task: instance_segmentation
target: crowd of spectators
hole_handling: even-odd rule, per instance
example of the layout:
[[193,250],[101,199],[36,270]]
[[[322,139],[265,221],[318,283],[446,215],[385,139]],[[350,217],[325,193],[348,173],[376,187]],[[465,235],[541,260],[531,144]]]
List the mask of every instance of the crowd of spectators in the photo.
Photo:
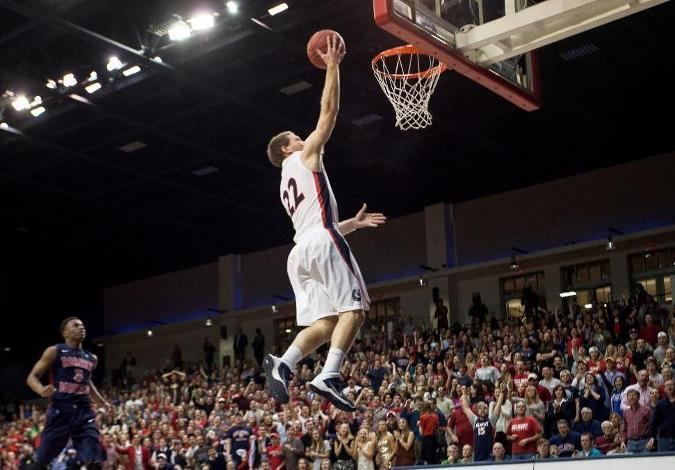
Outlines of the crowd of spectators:
[[[433,328],[421,328],[408,317],[397,319],[393,329],[377,324],[363,330],[341,369],[348,394],[361,409],[353,413],[343,412],[309,392],[305,385],[321,367],[324,349],[300,363],[289,386],[291,401],[281,406],[268,396],[257,360],[236,362],[234,367],[218,369],[204,365],[195,370],[170,370],[153,373],[135,382],[126,381],[114,387],[101,387],[106,398],[115,405],[116,415],[98,412],[97,419],[107,453],[106,469],[135,470],[211,469],[216,470],[374,470],[406,465],[448,464],[515,459],[584,458],[607,454],[675,451],[675,347],[675,319],[670,308],[663,308],[651,299],[598,304],[586,308],[570,302],[548,311],[529,305],[523,315],[499,319],[488,313],[479,296],[474,296],[469,325],[450,324],[444,304],[438,303]],[[46,417],[43,407],[22,405],[11,420],[0,425],[0,462],[3,469],[32,469],[34,453]],[[52,466],[61,469],[78,468],[77,452],[67,447]]]

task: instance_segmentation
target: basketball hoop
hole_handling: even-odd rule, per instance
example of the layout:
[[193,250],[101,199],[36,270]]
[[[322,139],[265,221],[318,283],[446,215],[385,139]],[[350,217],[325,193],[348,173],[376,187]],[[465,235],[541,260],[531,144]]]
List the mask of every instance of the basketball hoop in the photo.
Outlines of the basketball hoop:
[[431,124],[432,118],[428,108],[430,98],[434,91],[440,74],[448,68],[436,58],[411,45],[406,45],[383,51],[373,58],[372,67],[376,78],[385,94],[392,104],[396,115],[396,126],[403,130],[424,128]]

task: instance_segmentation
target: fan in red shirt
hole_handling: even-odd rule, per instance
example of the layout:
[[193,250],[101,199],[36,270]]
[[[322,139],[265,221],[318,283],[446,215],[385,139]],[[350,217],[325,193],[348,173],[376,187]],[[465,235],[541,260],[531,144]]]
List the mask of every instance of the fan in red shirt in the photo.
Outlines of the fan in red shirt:
[[539,424],[532,416],[525,416],[526,407],[524,402],[518,402],[515,406],[516,416],[508,424],[506,433],[508,441],[512,441],[512,458],[515,460],[531,459],[536,451],[536,443],[541,438],[542,432]]
[[267,455],[269,464],[271,470],[277,470],[281,468],[284,464],[284,452],[279,440],[279,436],[277,433],[273,433],[270,435],[271,443],[265,447],[264,451]]

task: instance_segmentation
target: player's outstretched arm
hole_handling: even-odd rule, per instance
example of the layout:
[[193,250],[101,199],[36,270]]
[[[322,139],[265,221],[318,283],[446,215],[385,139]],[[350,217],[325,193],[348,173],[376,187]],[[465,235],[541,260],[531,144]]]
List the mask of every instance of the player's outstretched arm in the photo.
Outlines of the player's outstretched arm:
[[334,128],[339,107],[340,92],[339,71],[339,65],[345,55],[344,43],[334,36],[328,36],[326,54],[319,50],[317,52],[327,65],[325,82],[321,100],[321,109],[319,119],[315,130],[306,138],[301,158],[304,164],[312,171],[320,171],[321,167],[320,159],[323,152],[323,147],[330,137]]
[[353,218],[347,219],[338,223],[338,231],[343,235],[345,235],[362,228],[376,228],[386,222],[387,218],[381,213],[370,213],[366,212],[367,204],[364,203],[362,207]]
[[53,385],[43,385],[40,379],[45,372],[51,368],[56,358],[57,351],[55,346],[49,346],[43,353],[40,359],[36,362],[28,376],[26,382],[29,387],[37,394],[42,397],[49,397],[56,391]]

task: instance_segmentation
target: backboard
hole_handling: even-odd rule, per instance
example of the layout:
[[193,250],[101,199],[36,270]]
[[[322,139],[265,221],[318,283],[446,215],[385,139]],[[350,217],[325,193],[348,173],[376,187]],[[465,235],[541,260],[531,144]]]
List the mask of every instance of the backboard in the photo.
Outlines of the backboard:
[[505,16],[509,10],[516,11],[520,5],[527,6],[527,1],[521,0],[373,0],[374,15],[377,25],[408,43],[416,46],[445,63],[449,68],[462,74],[494,92],[528,112],[538,109],[541,103],[541,86],[536,52],[532,51],[516,55],[500,62],[485,65],[480,56],[481,51],[461,52],[456,45],[456,34],[468,31],[473,27],[487,23]]

